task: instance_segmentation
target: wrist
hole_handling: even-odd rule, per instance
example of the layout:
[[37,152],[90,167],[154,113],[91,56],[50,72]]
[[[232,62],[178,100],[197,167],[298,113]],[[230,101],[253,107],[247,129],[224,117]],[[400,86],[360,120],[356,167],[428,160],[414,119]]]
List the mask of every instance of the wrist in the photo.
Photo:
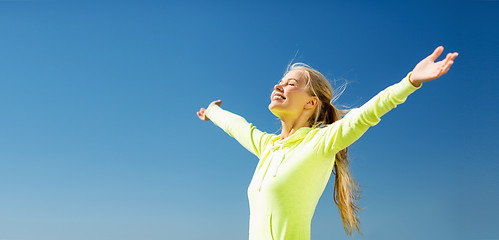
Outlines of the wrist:
[[419,87],[421,86],[421,82],[413,80],[412,77],[411,79],[412,74],[413,73],[409,74],[408,79],[411,84],[415,87]]

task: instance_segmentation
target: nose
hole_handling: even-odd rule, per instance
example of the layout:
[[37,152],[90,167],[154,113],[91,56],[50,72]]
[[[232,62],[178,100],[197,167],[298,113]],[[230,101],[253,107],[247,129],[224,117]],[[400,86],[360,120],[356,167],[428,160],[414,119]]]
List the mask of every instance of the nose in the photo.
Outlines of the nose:
[[277,83],[274,87],[275,90],[279,91],[283,91],[282,85],[278,84]]

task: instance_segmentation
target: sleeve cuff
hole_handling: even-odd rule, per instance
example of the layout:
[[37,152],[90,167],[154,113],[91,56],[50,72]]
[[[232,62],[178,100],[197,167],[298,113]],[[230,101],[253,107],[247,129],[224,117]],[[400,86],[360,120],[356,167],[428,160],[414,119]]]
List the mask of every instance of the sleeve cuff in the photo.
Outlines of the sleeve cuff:
[[406,77],[401,80],[399,87],[400,85],[399,90],[398,90],[401,95],[407,96],[414,92],[422,87],[423,84],[422,83],[419,87],[415,87],[409,80],[410,75],[411,77],[412,72],[410,72]]
[[414,91],[422,87],[423,83],[421,83],[419,87],[414,86],[410,81],[410,79],[409,81],[411,74],[412,76],[412,72],[409,72],[405,78],[403,79],[403,83],[404,81],[408,86],[406,87],[413,89]]
[[221,110],[220,106],[216,105],[217,104],[213,104],[211,105],[206,109],[205,114],[207,117],[211,119],[210,115],[211,115],[215,112],[217,112],[217,110]]

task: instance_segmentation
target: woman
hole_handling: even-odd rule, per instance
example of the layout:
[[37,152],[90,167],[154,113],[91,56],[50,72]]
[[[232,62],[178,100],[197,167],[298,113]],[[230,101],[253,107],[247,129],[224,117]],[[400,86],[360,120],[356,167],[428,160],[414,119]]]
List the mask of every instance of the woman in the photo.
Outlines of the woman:
[[358,208],[356,204],[358,197],[357,185],[351,179],[347,158],[347,147],[359,138],[369,127],[378,124],[381,116],[406,100],[407,96],[420,87],[422,83],[438,78],[448,71],[458,53],[449,53],[443,61],[435,62],[443,51],[441,45],[429,56],[421,61],[402,81],[387,88],[359,108],[350,110],[342,119],[341,112],[331,104],[332,88],[326,78],[319,72],[303,64],[294,64],[274,88],[269,106],[270,111],[282,121],[282,130],[280,135],[261,132],[243,118],[220,108],[221,100],[212,102],[207,109],[201,108],[197,115],[201,120],[212,121],[237,140],[247,149],[258,157],[259,161],[248,189],[248,196],[250,204],[250,224],[249,239],[259,240],[276,239],[310,239],[310,228],[312,217],[318,201],[324,190],[332,171],[335,175],[334,200],[338,206],[345,230],[350,236],[355,228],[359,232]]

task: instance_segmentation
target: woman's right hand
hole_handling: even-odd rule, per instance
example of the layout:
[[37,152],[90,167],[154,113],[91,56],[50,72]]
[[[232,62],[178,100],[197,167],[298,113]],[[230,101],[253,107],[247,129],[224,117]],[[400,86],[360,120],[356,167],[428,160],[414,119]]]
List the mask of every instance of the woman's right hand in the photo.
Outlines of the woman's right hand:
[[[206,109],[205,108],[201,108],[197,113],[198,117],[202,120],[205,121],[209,121],[210,119],[206,116],[205,111],[206,113]],[[220,106],[222,103],[222,101],[220,100],[215,101],[211,102],[209,106],[208,107],[212,105],[216,105]]]

